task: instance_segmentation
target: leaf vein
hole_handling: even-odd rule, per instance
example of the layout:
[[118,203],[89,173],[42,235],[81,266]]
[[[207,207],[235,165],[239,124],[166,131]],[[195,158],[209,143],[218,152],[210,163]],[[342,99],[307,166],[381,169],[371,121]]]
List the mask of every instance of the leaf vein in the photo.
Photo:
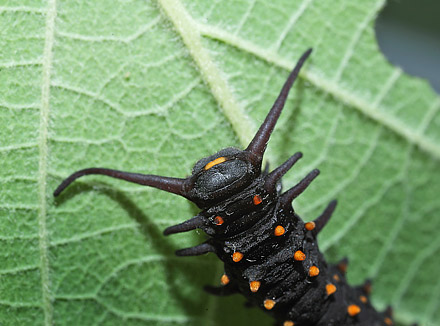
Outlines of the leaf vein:
[[[175,261],[173,260],[179,260],[179,258],[175,256],[155,255],[148,255],[141,257],[127,260],[117,266],[101,280],[101,284],[99,284],[96,290],[95,295],[97,296],[106,283],[112,278],[116,276],[119,272],[132,265],[136,265],[167,260]],[[198,260],[197,263],[201,265],[210,264],[210,262],[205,260],[202,261]],[[188,264],[191,262],[187,260]]]
[[21,104],[9,103],[1,102],[0,105],[0,107],[17,110],[24,110],[29,109],[36,110],[40,110],[40,105],[32,104]]
[[234,34],[239,34],[243,26],[246,22],[255,5],[256,1],[257,0],[252,0],[251,4],[248,7],[245,13],[240,21],[236,30]]
[[376,4],[372,9],[368,15],[366,15],[364,20],[359,24],[358,28],[354,31],[353,36],[349,44],[341,61],[340,65],[336,71],[334,78],[334,81],[337,82],[339,81],[342,74],[354,52],[354,50],[360,39],[363,33],[368,26],[371,21],[375,18],[380,8],[382,8],[385,2],[384,0],[379,0]]
[[[14,268],[0,270],[0,275],[15,274],[22,273],[20,272],[25,272],[38,269],[41,267],[38,265],[30,265],[28,266],[22,266]],[[31,238],[26,238],[29,239],[33,239]],[[34,240],[36,238],[35,236]],[[1,240],[3,240],[2,238]]]
[[0,209],[11,210],[38,210],[39,208],[39,206],[38,205],[34,205],[18,204],[0,203]]
[[0,68],[6,68],[6,69],[18,67],[35,66],[41,66],[42,64],[42,62],[37,60],[30,60],[28,61],[22,61],[4,62],[0,62]]
[[440,108],[440,96],[427,111],[425,115],[422,120],[418,130],[418,134],[421,136],[423,135],[430,123],[438,112],[439,112]]
[[[319,151],[319,155],[316,159],[309,163],[303,168],[298,170],[297,173],[299,175],[303,175],[307,173],[314,168],[321,165],[328,157],[329,152],[332,145],[335,140],[335,135],[338,128],[338,125],[341,119],[343,107],[339,105],[338,112],[334,116],[334,118],[330,126],[328,134],[324,137],[325,141],[323,146],[323,150]],[[328,95],[321,97],[317,106],[318,113],[326,103],[328,99]],[[309,211],[313,208],[309,207],[304,210]]]
[[51,241],[50,246],[51,247],[55,247],[69,244],[79,242],[97,237],[101,235],[129,229],[136,229],[137,225],[133,223],[128,223],[130,224],[120,224],[116,226],[101,229],[97,231],[85,233],[84,234],[76,235],[73,237],[67,239],[63,239],[54,241]]
[[[325,196],[321,196],[319,200],[313,202],[313,204],[305,209],[305,213],[315,208],[325,204],[337,196],[341,192],[346,189],[347,189],[348,185],[355,181],[359,175],[361,171],[369,162],[370,158],[371,158],[378,143],[378,140],[381,134],[382,128],[379,128],[374,136],[373,135],[371,141],[363,156],[353,171],[348,175],[346,179],[342,180],[333,190],[328,192]],[[345,224],[345,228],[341,230],[328,240],[328,243],[332,243],[336,241],[343,236],[360,217],[361,216],[353,215],[351,219],[347,220]]]
[[94,36],[84,35],[73,33],[58,31],[56,32],[57,36],[78,40],[90,42],[114,42],[129,43],[137,39],[144,34],[153,27],[158,24],[160,20],[160,15],[147,24],[142,26],[134,33],[125,37],[117,36]]
[[3,12],[22,12],[37,13],[46,14],[46,11],[42,9],[38,8],[31,7],[25,6],[10,6],[12,7],[4,6],[0,6],[0,13]]
[[411,264],[408,264],[408,269],[404,276],[402,276],[399,285],[394,294],[392,302],[400,302],[400,299],[403,298],[404,294],[408,288],[412,284],[412,280],[420,273],[421,269],[420,267],[424,261],[428,259],[432,259],[432,257],[436,257],[435,252],[440,250],[440,239],[437,237],[437,241],[433,241],[430,246],[426,247],[416,255]]
[[165,322],[186,323],[195,320],[200,319],[196,316],[193,317],[189,316],[172,314],[174,315],[166,315],[152,314],[131,312],[123,311],[112,306],[105,302],[101,298],[94,296],[86,296],[82,295],[78,296],[73,295],[63,296],[58,295],[56,298],[57,300],[72,301],[83,301],[92,300],[106,309],[111,313],[121,318],[126,319],[137,319],[145,321],[158,321]]
[[432,319],[433,319],[434,314],[438,311],[438,307],[440,300],[440,280],[435,287],[433,289],[431,293],[431,300],[428,300],[427,303],[425,312],[424,317],[425,321],[427,322]]
[[295,13],[295,14],[291,16],[287,24],[281,32],[279,37],[272,47],[272,51],[277,53],[280,48],[288,33],[296,23],[298,20],[307,9],[313,1],[314,0],[305,0],[301,5]]
[[6,152],[18,150],[24,149],[37,148],[39,144],[35,143],[25,143],[23,144],[18,144],[6,146],[0,147],[0,152]]
[[396,68],[392,73],[385,84],[380,91],[373,102],[373,106],[378,107],[384,98],[392,88],[395,84],[398,78],[402,75],[402,71],[400,68],[396,67]]
[[33,303],[29,303],[17,302],[6,301],[0,300],[0,305],[2,306],[6,306],[16,308],[41,308],[41,306],[37,304]]
[[[408,216],[410,198],[411,200],[410,190],[407,184],[403,181],[403,186],[405,194],[405,197],[402,201],[401,215],[399,215],[386,239],[385,243],[381,247],[381,249],[376,256],[374,263],[372,263],[369,272],[370,277],[374,277],[378,274],[381,267],[384,262],[386,262],[386,257],[388,253],[392,250],[395,240],[398,236],[403,227]],[[407,152],[406,158],[402,165],[402,170],[398,179],[402,181],[407,179],[408,170],[411,160],[414,147],[415,146],[411,146]]]

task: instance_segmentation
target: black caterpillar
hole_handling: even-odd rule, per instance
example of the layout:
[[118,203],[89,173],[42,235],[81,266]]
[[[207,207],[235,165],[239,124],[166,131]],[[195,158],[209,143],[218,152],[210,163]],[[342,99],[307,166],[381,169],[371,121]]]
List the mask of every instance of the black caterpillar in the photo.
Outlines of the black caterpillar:
[[177,256],[191,256],[214,252],[224,262],[225,272],[221,279],[222,287],[206,287],[208,292],[219,295],[241,293],[247,298],[250,304],[258,306],[276,318],[276,325],[291,326],[309,325],[326,326],[356,325],[371,326],[394,325],[390,307],[384,312],[377,312],[369,302],[370,282],[358,287],[348,285],[345,278],[347,263],[346,258],[335,265],[328,264],[319,250],[317,242],[317,235],[329,220],[336,206],[336,201],[332,201],[318,218],[312,222],[304,223],[292,208],[291,202],[303,192],[320,172],[315,168],[302,181],[287,191],[281,194],[280,179],[303,155],[298,152],[279,167],[271,172],[261,170],[263,156],[270,136],[283,108],[290,89],[305,61],[312,52],[310,48],[302,56],[288,78],[267,117],[246,149],[226,148],[213,155],[198,161],[192,171],[192,175],[185,179],[131,173],[101,168],[89,168],[76,172],[63,181],[55,191],[53,196],[58,196],[68,185],[81,176],[92,174],[100,174],[156,188],[182,196],[195,203],[202,211],[196,216],[182,223],[168,228],[164,231],[165,235],[201,228],[211,237],[205,242],[195,247],[178,250]]

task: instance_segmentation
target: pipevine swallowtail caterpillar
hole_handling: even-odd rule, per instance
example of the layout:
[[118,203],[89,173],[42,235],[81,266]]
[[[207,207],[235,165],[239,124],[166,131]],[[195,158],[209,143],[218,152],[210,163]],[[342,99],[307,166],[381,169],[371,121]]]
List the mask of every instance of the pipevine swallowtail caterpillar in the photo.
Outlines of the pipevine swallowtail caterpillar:
[[354,325],[371,326],[393,326],[391,307],[380,313],[370,304],[369,297],[371,285],[369,281],[358,287],[349,286],[345,278],[347,263],[346,258],[335,265],[327,263],[318,247],[317,236],[329,220],[336,207],[336,201],[330,202],[324,212],[312,222],[304,223],[291,206],[292,201],[301,194],[318,175],[320,170],[313,170],[295,186],[281,194],[279,185],[281,177],[303,156],[300,152],[296,153],[280,166],[271,172],[261,170],[263,157],[267,144],[283,108],[289,92],[302,66],[311,53],[310,49],[303,54],[290,74],[273,106],[256,134],[246,149],[225,148],[215,154],[200,160],[194,165],[191,176],[184,179],[126,172],[102,168],[89,168],[75,172],[62,182],[53,194],[57,196],[76,179],[85,175],[100,174],[159,189],[182,196],[195,203],[202,211],[196,216],[182,223],[169,227],[164,231],[165,235],[189,231],[200,227],[209,237],[207,241],[194,247],[178,250],[177,256],[191,256],[214,252],[224,263],[225,270],[220,287],[205,287],[208,292],[218,295],[240,293],[246,297],[250,304],[258,306],[274,317],[277,325],[288,326],[315,325],[320,326]]

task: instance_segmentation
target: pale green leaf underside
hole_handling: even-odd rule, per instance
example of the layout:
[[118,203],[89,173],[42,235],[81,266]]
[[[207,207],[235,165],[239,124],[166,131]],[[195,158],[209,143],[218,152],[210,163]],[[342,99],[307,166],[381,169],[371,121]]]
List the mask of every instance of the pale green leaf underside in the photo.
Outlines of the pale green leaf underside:
[[95,165],[133,171],[183,177],[188,174],[194,161],[223,147],[245,145],[269,109],[286,76],[301,53],[311,46],[315,50],[294,90],[271,141],[269,158],[272,168],[300,149],[306,156],[283,180],[288,188],[315,166],[321,168],[321,176],[294,206],[305,220],[313,219],[330,199],[339,198],[338,212],[319,240],[330,261],[348,255],[351,261],[349,280],[356,284],[366,277],[375,278],[373,301],[378,308],[390,303],[395,307],[397,319],[405,325],[417,319],[424,325],[440,325],[440,261],[439,218],[440,100],[423,80],[412,78],[388,64],[378,50],[373,31],[374,20],[384,1],[243,0],[239,1],[111,1],[4,0],[0,2],[0,238],[0,325],[271,325],[272,321],[255,309],[246,311],[238,297],[216,299],[201,290],[203,284],[216,284],[223,268],[214,257],[176,259],[173,250],[201,242],[204,236],[194,233],[165,238],[161,233],[164,228],[190,217],[198,211],[184,200],[165,193],[99,177],[85,179],[71,187],[58,202],[50,195],[61,179],[77,169]]

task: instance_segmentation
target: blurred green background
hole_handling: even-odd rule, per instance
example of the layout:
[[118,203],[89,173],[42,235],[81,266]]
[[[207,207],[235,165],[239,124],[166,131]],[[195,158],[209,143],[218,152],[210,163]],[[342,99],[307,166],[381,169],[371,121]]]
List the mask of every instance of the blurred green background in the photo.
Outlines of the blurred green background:
[[417,1],[411,0],[390,0],[379,16],[376,23],[376,34],[380,47],[391,63],[402,68],[406,72],[413,75],[428,79],[435,90],[440,94],[440,1],[436,0],[421,0]]

